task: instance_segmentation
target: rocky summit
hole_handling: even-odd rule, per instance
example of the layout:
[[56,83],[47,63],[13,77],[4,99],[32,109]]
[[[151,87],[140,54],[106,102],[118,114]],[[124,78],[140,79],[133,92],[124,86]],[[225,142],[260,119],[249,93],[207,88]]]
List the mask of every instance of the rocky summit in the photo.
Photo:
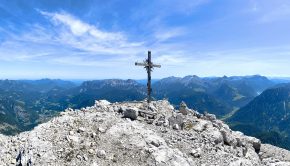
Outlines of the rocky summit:
[[75,165],[88,166],[119,165],[134,166],[138,165],[177,166],[205,166],[209,165],[230,166],[257,166],[261,165],[274,166],[290,166],[290,152],[267,144],[262,144],[260,140],[253,137],[245,136],[242,132],[233,131],[224,123],[211,114],[201,114],[194,110],[188,109],[184,103],[179,110],[175,110],[173,106],[166,100],[154,101],[148,106],[145,101],[135,102],[113,103],[104,100],[100,100],[95,102],[94,106],[78,110],[68,109],[49,121],[36,127],[31,131],[21,133],[15,136],[8,136],[0,135],[0,165],[3,166],[15,165],[20,162],[19,155],[24,166],[30,161],[35,166],[39,165],[43,166],[48,165],[71,166]]

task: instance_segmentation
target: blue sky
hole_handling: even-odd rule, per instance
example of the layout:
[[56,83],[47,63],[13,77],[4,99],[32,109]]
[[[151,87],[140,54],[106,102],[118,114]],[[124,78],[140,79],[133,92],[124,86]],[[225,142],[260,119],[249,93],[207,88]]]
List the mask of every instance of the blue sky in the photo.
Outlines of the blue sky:
[[126,0],[18,0],[1,0],[0,7],[0,79],[28,79],[47,78],[80,79],[127,78],[143,79],[147,77],[143,68],[134,66],[134,61],[142,61],[146,58],[148,49],[152,51],[153,62],[162,64],[162,68],[154,70],[153,78],[161,78],[174,75],[174,76],[197,75],[201,76],[246,75],[259,74],[269,76],[290,76],[289,64],[290,60],[290,0]]

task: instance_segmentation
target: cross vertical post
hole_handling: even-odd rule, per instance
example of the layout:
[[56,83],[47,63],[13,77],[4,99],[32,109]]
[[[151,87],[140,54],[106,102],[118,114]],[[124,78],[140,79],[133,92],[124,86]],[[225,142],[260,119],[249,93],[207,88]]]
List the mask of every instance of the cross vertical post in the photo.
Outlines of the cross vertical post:
[[147,102],[150,103],[151,99],[151,94],[152,90],[151,85],[151,70],[152,72],[150,65],[151,67],[152,62],[151,64],[151,53],[152,52],[148,51],[148,60],[147,58],[148,62],[147,61],[148,65],[147,67],[146,65],[147,75],[148,76],[147,81],[148,81],[147,84],[148,97]]
[[155,67],[160,68],[161,66],[162,65],[154,64],[152,63],[151,58],[151,51],[148,51],[148,58],[142,63],[135,62],[135,65],[138,66],[144,66],[145,70],[146,68],[147,74],[147,99],[148,105],[151,101],[151,94],[152,90],[151,85],[151,74],[153,67]]

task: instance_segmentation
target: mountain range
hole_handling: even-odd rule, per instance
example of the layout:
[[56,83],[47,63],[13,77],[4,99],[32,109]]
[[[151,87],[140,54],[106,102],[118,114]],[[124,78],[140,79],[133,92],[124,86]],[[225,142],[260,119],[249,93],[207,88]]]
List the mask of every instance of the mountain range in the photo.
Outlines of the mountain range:
[[[233,129],[242,131],[247,134],[255,136],[267,142],[284,147],[289,149],[286,145],[279,145],[282,139],[288,145],[288,136],[290,132],[287,128],[288,112],[287,88],[288,84],[279,84],[290,81],[281,79],[269,79],[266,77],[258,75],[249,76],[217,77],[200,77],[193,75],[184,77],[170,77],[154,81],[152,86],[153,90],[153,98],[158,99],[168,99],[177,109],[183,100],[189,107],[202,113],[206,112],[214,114],[219,118],[227,121]],[[143,100],[146,96],[147,87],[143,80],[132,80],[110,79],[79,82],[60,80],[43,79],[41,80],[0,80],[0,132],[7,134],[13,134],[31,129],[37,125],[46,121],[68,107],[78,109],[88,106],[93,105],[95,100],[101,99],[105,99],[111,102],[118,102],[138,100]]]
[[160,80],[153,85],[154,92],[154,96],[158,99],[164,98],[168,98],[170,102],[174,104],[178,104],[182,101],[185,101],[188,105],[188,106],[201,112],[207,112],[212,113],[220,117],[224,116],[239,108],[243,106],[253,99],[258,95],[264,90],[274,85],[274,83],[265,77],[257,75],[252,76],[238,77],[212,77],[202,78],[195,76],[187,76],[182,78],[176,77],[171,77]]

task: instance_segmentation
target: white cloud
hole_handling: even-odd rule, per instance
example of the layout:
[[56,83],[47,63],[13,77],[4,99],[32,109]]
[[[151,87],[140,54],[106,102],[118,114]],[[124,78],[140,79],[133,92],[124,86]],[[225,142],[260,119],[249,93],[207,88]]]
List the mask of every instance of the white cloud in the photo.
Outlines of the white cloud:
[[95,26],[91,25],[88,24],[76,18],[69,14],[65,13],[50,13],[42,11],[40,11],[41,14],[45,16],[47,16],[53,21],[55,25],[64,25],[68,27],[74,35],[78,36],[82,36],[86,34],[88,34],[94,37],[99,40],[116,42],[120,41],[124,41],[127,39],[120,33],[112,32],[108,32],[102,31],[96,28]]
[[58,37],[58,42],[81,50],[95,53],[100,54],[98,53],[115,54],[137,54],[143,47],[143,42],[130,42],[124,34],[120,32],[108,32],[101,30],[95,26],[86,23],[76,18],[69,14],[65,13],[50,13],[41,11],[41,14],[48,17],[57,28],[59,28]]
[[44,26],[37,24],[30,25],[30,31],[26,31],[17,35],[12,33],[7,35],[8,37],[0,43],[0,60],[13,62],[14,61],[37,61],[58,64],[82,66],[107,66],[128,63],[134,58],[142,53],[146,50],[143,42],[139,42],[129,41],[124,33],[118,32],[110,32],[102,30],[93,25],[88,24],[67,13],[50,13],[42,11],[38,11],[52,24],[49,26]]
[[158,27],[160,28],[156,30],[154,34],[156,39],[157,39],[158,42],[161,42],[166,41],[173,38],[179,37],[186,34],[186,32],[185,28],[180,27],[172,28],[166,28],[162,27],[164,28]]

